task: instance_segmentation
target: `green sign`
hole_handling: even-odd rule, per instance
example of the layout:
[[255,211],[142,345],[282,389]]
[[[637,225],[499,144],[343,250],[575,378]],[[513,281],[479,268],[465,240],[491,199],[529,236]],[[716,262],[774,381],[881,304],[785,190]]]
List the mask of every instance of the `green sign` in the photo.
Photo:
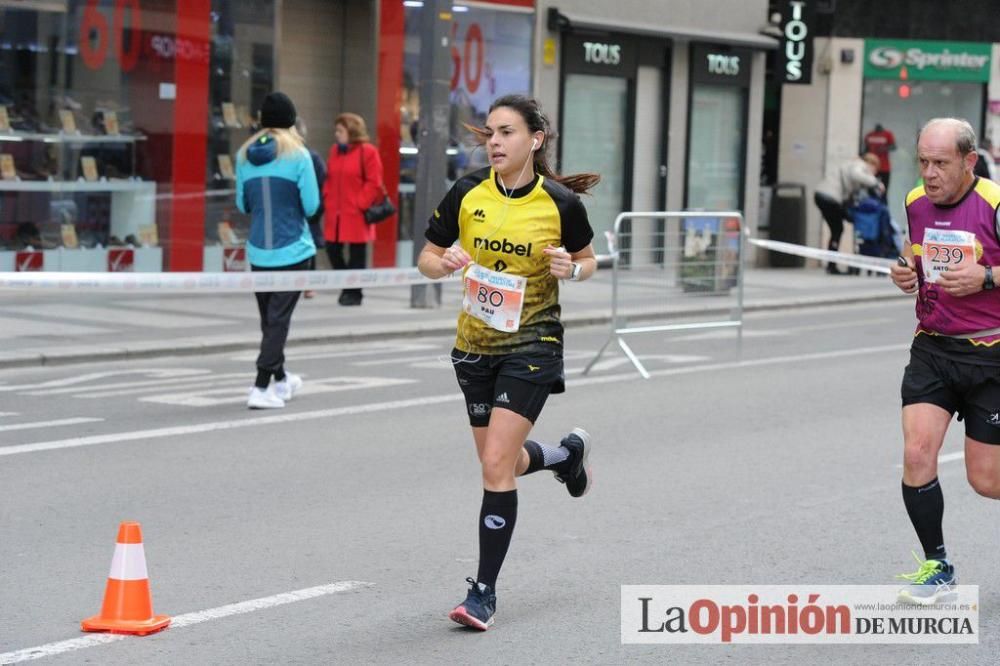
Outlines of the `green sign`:
[[865,40],[864,77],[869,78],[923,80],[987,82],[990,78],[991,58],[991,44],[986,43],[898,40]]

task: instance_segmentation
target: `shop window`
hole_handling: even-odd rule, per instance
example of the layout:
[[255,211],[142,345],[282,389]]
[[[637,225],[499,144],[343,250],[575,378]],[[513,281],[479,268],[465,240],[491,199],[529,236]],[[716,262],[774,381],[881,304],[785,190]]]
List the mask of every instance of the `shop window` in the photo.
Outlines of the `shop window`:
[[[531,93],[531,60],[534,14],[513,8],[490,9],[471,5],[454,12],[451,37],[452,49],[447,177],[448,186],[465,173],[488,165],[485,152],[477,146],[463,124],[482,126],[485,122],[489,106],[495,98],[511,93]],[[421,7],[406,3],[403,87],[401,95],[400,155],[400,192],[399,239],[409,241],[412,226],[413,202],[418,151],[420,31]]]
[[[233,184],[226,165],[250,131],[250,113],[273,83],[274,0],[211,0],[209,44],[177,33],[178,0],[50,0],[16,7],[0,6],[0,270],[15,270],[19,253],[42,253],[41,261],[24,262],[24,266],[46,270],[115,270],[160,271],[165,263],[164,250],[174,242],[170,221],[176,160],[193,157],[174,154],[175,106],[179,86],[189,85],[176,77],[177,62],[204,63],[204,77],[194,91],[208,102],[205,152],[198,151],[196,160],[208,159],[207,180],[202,191],[182,195],[206,198],[204,240],[214,246],[227,220],[237,245],[246,222],[233,215]],[[129,248],[131,260],[123,263],[114,248]]]
[[[129,267],[159,271],[161,260],[155,215],[156,173],[148,152],[154,135],[168,129],[158,124],[147,125],[140,80],[147,67],[141,57],[150,44],[139,27],[145,17],[140,3],[133,0],[102,3],[68,0],[40,4],[38,9],[0,8],[0,211],[0,270],[13,270],[23,265],[45,270],[110,270],[108,248],[130,245],[137,249]],[[20,264],[15,253],[42,253],[45,260]],[[145,16],[148,25],[157,25],[155,13]]]
[[236,154],[245,141],[258,129],[256,114],[265,97],[274,87],[274,0],[212,0],[212,19],[209,76],[209,118],[206,174],[204,271],[245,270],[245,245],[249,232],[249,217],[239,212],[235,204],[235,180]]
[[745,92],[741,87],[706,84],[699,84],[692,87],[690,124],[686,207],[695,210],[741,210],[744,144]]

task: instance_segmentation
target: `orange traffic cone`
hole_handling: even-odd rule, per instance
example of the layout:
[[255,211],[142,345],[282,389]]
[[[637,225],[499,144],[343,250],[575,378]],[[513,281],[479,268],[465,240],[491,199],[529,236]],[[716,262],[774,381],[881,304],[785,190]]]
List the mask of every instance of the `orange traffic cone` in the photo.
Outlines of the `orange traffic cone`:
[[140,523],[135,522],[121,522],[102,607],[100,614],[83,620],[81,626],[83,631],[107,631],[112,633],[145,635],[166,628],[172,619],[168,616],[154,616],[142,540]]

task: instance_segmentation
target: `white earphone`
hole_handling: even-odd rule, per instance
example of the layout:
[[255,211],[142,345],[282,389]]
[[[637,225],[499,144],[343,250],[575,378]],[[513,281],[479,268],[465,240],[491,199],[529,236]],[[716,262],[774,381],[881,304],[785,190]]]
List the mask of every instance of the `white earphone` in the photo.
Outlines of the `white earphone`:
[[535,150],[536,149],[538,144],[538,140],[537,139],[533,139],[531,150]]

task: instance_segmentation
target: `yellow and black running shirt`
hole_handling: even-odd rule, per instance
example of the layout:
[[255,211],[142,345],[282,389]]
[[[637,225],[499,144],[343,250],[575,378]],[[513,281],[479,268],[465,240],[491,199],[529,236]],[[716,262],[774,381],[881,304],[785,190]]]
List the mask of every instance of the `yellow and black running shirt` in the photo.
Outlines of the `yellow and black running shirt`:
[[570,254],[585,249],[591,242],[593,235],[585,208],[577,194],[555,181],[538,175],[532,183],[512,191],[508,199],[499,188],[492,168],[488,167],[463,176],[456,182],[434,212],[425,235],[428,241],[440,247],[449,247],[457,240],[475,263],[489,269],[527,278],[519,331],[511,333],[498,331],[479,319],[462,312],[459,316],[456,346],[461,351],[480,354],[500,354],[547,349],[561,350],[563,334],[558,299],[558,280],[550,274],[550,260],[543,251],[547,246],[564,247]]

